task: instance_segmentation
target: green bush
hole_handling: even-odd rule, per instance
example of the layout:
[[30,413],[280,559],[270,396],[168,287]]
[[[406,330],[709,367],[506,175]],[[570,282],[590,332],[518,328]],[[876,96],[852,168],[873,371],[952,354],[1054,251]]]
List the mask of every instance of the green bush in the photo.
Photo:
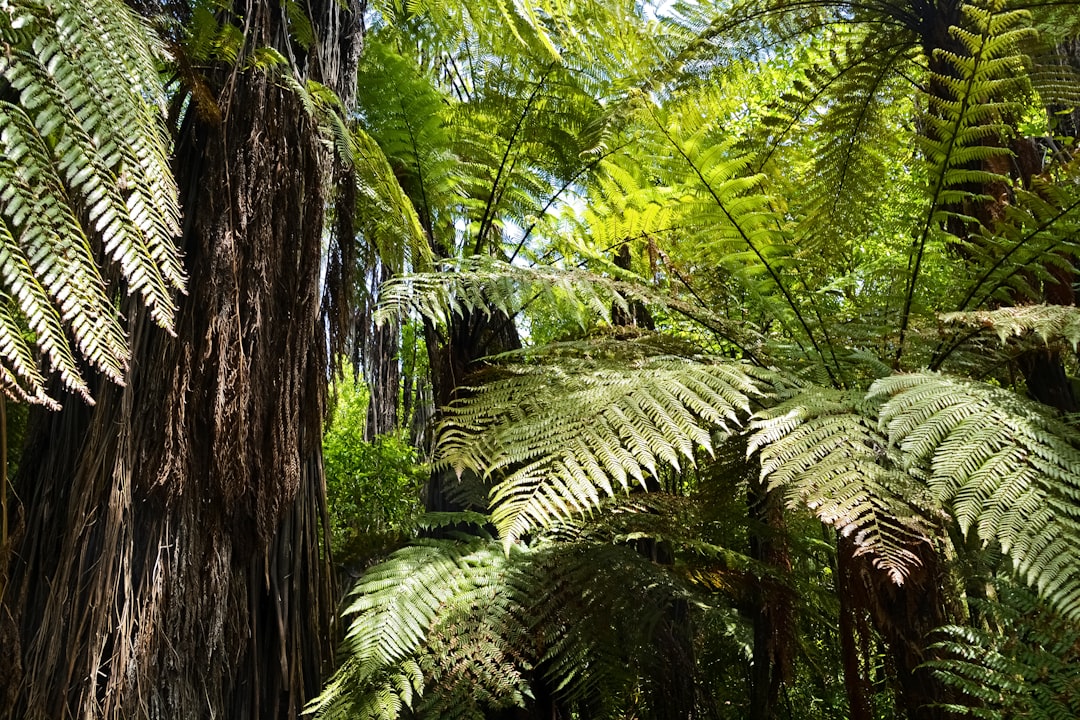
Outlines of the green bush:
[[346,378],[337,383],[338,396],[330,425],[322,438],[330,520],[331,546],[337,563],[347,567],[365,564],[369,559],[393,547],[404,537],[412,534],[416,519],[423,510],[420,493],[429,473],[427,467],[419,462],[416,451],[402,435],[383,435],[370,442],[363,440],[367,405],[367,392],[363,385]]

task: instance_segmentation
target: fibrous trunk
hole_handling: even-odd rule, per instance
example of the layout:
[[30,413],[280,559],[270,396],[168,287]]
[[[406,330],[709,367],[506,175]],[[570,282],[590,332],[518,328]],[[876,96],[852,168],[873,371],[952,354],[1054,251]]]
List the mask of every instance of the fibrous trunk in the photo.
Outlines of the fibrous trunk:
[[[94,408],[69,400],[62,412],[39,416],[16,484],[23,524],[2,609],[15,629],[15,660],[0,679],[11,702],[0,715],[13,718],[293,718],[317,690],[329,659],[334,598],[319,528],[325,508],[319,451],[326,371],[325,332],[320,315],[320,263],[328,161],[301,101],[266,71],[224,70],[220,74],[220,117],[189,112],[177,143],[177,173],[185,216],[183,244],[190,277],[187,296],[180,298],[175,338],[158,330],[136,309],[129,310],[133,355],[127,387],[98,386]],[[252,5],[242,15],[262,32],[252,44],[280,44],[280,8]],[[333,52],[321,58],[322,68],[344,72],[354,53]],[[342,6],[331,1],[328,13],[342,15]]]

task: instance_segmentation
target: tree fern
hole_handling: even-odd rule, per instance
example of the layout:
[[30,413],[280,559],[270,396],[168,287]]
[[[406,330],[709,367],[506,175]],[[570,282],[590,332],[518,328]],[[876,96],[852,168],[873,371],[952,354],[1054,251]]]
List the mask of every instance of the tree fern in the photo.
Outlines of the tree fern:
[[[127,360],[126,338],[96,258],[100,252],[126,281],[128,292],[140,296],[154,321],[167,329],[173,321],[172,292],[183,287],[184,278],[175,242],[179,214],[162,117],[163,96],[153,59],[154,47],[143,24],[123,7],[110,2],[89,6],[59,2],[9,2],[0,7],[0,35],[8,51],[0,60],[0,180],[0,250],[7,314],[17,307],[18,315],[5,317],[5,385],[38,402],[54,405],[32,365],[29,342],[35,344],[66,388],[90,400],[88,387],[74,353],[115,382],[122,382]],[[23,323],[34,335],[30,342],[15,330]],[[67,330],[74,341],[74,349],[68,345]]]

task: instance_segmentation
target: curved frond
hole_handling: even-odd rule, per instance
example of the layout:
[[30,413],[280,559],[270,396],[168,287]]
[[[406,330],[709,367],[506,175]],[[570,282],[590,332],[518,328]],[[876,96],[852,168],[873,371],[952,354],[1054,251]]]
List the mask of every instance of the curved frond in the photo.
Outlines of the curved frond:
[[630,489],[635,484],[646,487],[646,475],[656,476],[661,465],[693,464],[697,447],[711,452],[713,430],[738,426],[750,409],[751,398],[763,392],[751,366],[707,358],[692,361],[664,356],[635,360],[588,358],[560,366],[518,366],[499,369],[503,376],[472,389],[469,395],[450,404],[439,432],[437,461],[461,471],[472,470],[496,481],[491,493],[493,521],[507,544],[531,530],[596,508],[602,499]]
[[990,310],[948,313],[941,315],[941,320],[948,325],[955,325],[983,330],[996,335],[1003,344],[1009,339],[1033,335],[1046,345],[1057,344],[1067,344],[1075,350],[1080,346],[1080,307],[1059,305],[1029,305],[1014,307],[1006,307]]
[[[169,329],[173,321],[173,292],[184,287],[184,275],[175,241],[179,225],[177,193],[170,169],[162,109],[165,101],[153,59],[154,47],[147,29],[129,10],[111,0],[87,5],[56,0],[5,0],[0,6],[0,36],[7,51],[0,58],[0,268],[6,293],[16,301],[19,316],[4,320],[9,329],[24,323],[51,369],[58,373],[65,387],[90,400],[74,351],[114,382],[122,382],[129,352],[114,301],[95,259],[99,251],[112,263],[132,294],[139,296],[158,325]],[[24,354],[4,357],[31,397],[50,405]],[[76,349],[70,348],[65,333],[70,331]]]
[[1056,417],[1049,409],[999,387],[933,374],[912,374],[881,379],[872,386],[870,394],[885,399],[880,412],[880,426],[890,445],[903,453],[903,466],[910,472],[924,474],[934,501],[949,509],[964,532],[973,527],[984,543],[996,543],[1013,562],[1018,574],[1067,615],[1080,618],[1080,446],[1080,433]]
[[919,561],[913,546],[929,540],[933,529],[919,500],[919,485],[905,471],[899,457],[879,431],[874,404],[867,402],[862,392],[810,388],[775,406],[755,414],[748,452],[760,452],[762,478],[773,488],[783,488],[792,507],[807,506],[818,518],[854,539],[857,554],[866,554],[899,585]]
[[1080,675],[1075,670],[1080,657],[1080,625],[1063,617],[1025,592],[1007,588],[1001,601],[980,603],[980,607],[1000,630],[996,632],[965,626],[949,626],[938,631],[942,639],[931,646],[945,657],[926,663],[945,684],[961,692],[968,700],[968,704],[957,704],[948,709],[964,715],[996,720],[1017,717],[1056,720],[1080,716]]

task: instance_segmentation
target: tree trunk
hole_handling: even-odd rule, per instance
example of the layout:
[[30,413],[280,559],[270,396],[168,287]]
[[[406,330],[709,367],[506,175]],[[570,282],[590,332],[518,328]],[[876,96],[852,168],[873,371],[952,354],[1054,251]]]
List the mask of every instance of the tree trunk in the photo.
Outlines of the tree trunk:
[[[319,533],[326,509],[319,447],[327,365],[319,286],[328,157],[299,99],[264,71],[222,68],[209,79],[220,90],[219,116],[188,111],[177,145],[177,173],[185,215],[183,243],[190,279],[187,296],[180,299],[175,338],[159,331],[137,310],[128,309],[133,356],[126,388],[97,383],[93,409],[70,398],[60,413],[38,415],[16,485],[25,518],[0,616],[10,613],[18,659],[0,673],[10,703],[0,713],[9,718],[294,718],[318,688],[331,656],[334,603],[328,554]],[[289,46],[282,8],[253,2],[236,10],[247,24],[249,47],[275,46],[294,59],[297,69],[335,87],[338,77],[351,78],[358,38],[342,30],[349,14],[332,0],[314,7],[313,20],[329,41],[304,55]]]
[[[749,719],[754,720],[771,720],[778,717],[780,693],[783,683],[791,678],[794,642],[794,602],[791,589],[780,584],[766,580],[759,580],[752,597],[753,645],[751,664]],[[753,530],[750,536],[750,557],[775,569],[778,574],[789,575],[792,569],[790,555],[784,536],[785,527],[781,494],[779,490],[769,491],[758,477],[750,479],[747,495],[749,517]]]
[[842,537],[838,541],[839,565],[850,575],[847,586],[857,597],[856,606],[867,608],[873,626],[886,642],[896,682],[898,711],[911,720],[943,720],[951,715],[939,705],[960,700],[955,692],[943,685],[923,663],[932,658],[927,649],[932,631],[955,620],[947,614],[946,589],[948,585],[937,552],[925,542],[914,548],[920,564],[915,567],[902,585],[898,585],[873,565],[867,556],[854,556],[856,546],[850,538]]

